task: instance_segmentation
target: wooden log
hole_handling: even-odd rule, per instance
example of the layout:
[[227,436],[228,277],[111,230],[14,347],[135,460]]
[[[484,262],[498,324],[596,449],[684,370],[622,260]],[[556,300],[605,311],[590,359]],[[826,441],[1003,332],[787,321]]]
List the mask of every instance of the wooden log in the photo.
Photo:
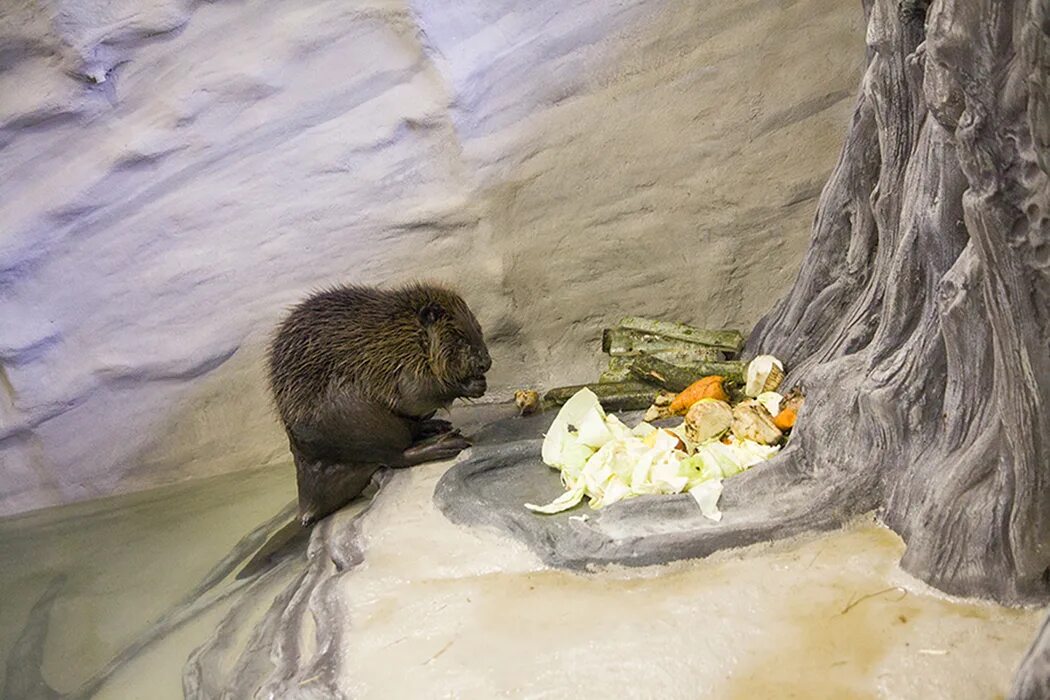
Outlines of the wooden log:
[[[607,368],[602,372],[599,378],[599,383],[618,383],[628,381],[637,381],[637,376],[631,371],[631,365],[638,357],[615,356],[610,358]],[[722,361],[722,352],[708,348],[704,351],[717,353],[717,357],[706,359],[689,352],[670,351],[654,353],[647,356],[663,361],[680,368],[689,369],[710,361]]]
[[642,381],[655,384],[670,391],[679,392],[703,377],[713,375],[721,375],[731,383],[743,383],[747,362],[731,360],[706,362],[686,367],[679,367],[659,358],[648,356],[641,356],[632,360],[631,369],[632,374]]
[[737,330],[714,330],[697,328],[681,323],[638,317],[625,317],[619,324],[619,328],[675,339],[691,343],[708,346],[724,350],[731,353],[737,353],[742,349],[744,342],[744,336]]
[[662,360],[676,366],[683,367],[688,367],[714,361],[721,361],[725,359],[724,353],[716,349],[698,345],[694,347],[701,352],[684,350],[686,351],[673,350],[651,353],[649,356]]
[[609,411],[628,410],[641,410],[649,407],[660,392],[659,388],[651,384],[635,381],[627,381],[614,383],[598,383],[555,388],[548,391],[544,397],[544,408],[548,408],[561,405],[584,387],[595,393],[604,409]]
[[627,357],[614,356],[610,358],[607,368],[602,372],[599,378],[599,383],[619,383],[632,380],[633,376],[630,369],[631,358]]
[[634,357],[645,354],[660,356],[676,364],[683,364],[724,359],[723,353],[717,348],[696,343],[623,328],[603,329],[602,342],[602,351],[614,357]]

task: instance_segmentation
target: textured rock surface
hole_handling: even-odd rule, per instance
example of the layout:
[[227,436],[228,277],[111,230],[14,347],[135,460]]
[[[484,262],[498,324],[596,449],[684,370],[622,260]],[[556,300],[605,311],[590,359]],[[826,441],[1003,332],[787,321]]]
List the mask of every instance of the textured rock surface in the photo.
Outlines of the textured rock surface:
[[[674,501],[644,500],[614,512],[628,520],[618,537],[603,515],[592,528],[558,526],[558,521],[523,517],[501,484],[528,469],[527,458],[492,459],[482,455],[447,474],[437,501],[457,520],[498,524],[534,545],[551,561],[562,564],[687,556],[836,523],[873,509],[908,542],[903,568],[944,591],[1014,603],[1045,602],[1050,596],[1050,411],[1050,272],[1046,255],[1050,241],[1050,178],[1047,67],[1050,63],[1050,6],[1039,0],[989,0],[979,3],[934,3],[926,19],[919,3],[876,0],[868,5],[870,60],[842,156],[821,198],[812,245],[793,289],[759,325],[747,344],[750,353],[769,352],[783,359],[789,370],[785,385],[804,384],[808,396],[789,447],[767,463],[727,482],[727,503],[738,512],[721,527],[698,527],[699,517],[680,514]],[[1032,664],[1050,678],[1050,669],[1036,649]]]
[[449,519],[460,524],[494,526],[522,540],[549,565],[573,569],[611,564],[642,566],[704,556],[722,550],[790,536],[810,530],[840,526],[855,509],[852,502],[842,500],[842,488],[822,489],[820,483],[808,482],[801,486],[787,478],[778,480],[775,465],[762,464],[726,482],[720,505],[725,516],[718,524],[702,516],[693,499],[689,495],[638,497],[595,511],[582,507],[551,516],[539,516],[524,508],[523,503],[547,503],[564,491],[557,473],[544,465],[539,457],[541,442],[537,438],[489,448],[476,448],[469,459],[446,472],[434,494],[436,504]]
[[595,369],[598,328],[626,312],[665,315],[703,324],[749,327],[790,281],[806,241],[816,197],[834,161],[863,57],[860,8],[831,0],[792,2],[467,2],[393,2],[202,3],[185,0],[98,3],[82,0],[12,1],[0,11],[0,513],[267,462],[286,450],[262,389],[258,350],[282,308],[314,286],[340,279],[371,283],[428,275],[459,282],[492,337],[495,387],[589,379]]
[[1015,676],[1013,686],[1009,696],[1010,700],[1039,700],[1050,696],[1050,616],[1048,616],[1031,647],[1022,662]]

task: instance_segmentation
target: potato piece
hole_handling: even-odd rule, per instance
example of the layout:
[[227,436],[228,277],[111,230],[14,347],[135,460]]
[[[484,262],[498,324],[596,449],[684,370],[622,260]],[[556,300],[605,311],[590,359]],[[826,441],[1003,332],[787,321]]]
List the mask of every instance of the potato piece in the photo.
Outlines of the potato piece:
[[768,411],[757,400],[748,400],[739,404],[732,409],[732,423],[731,430],[736,438],[742,440],[751,440],[760,444],[771,445],[777,443],[783,436],[782,432],[774,423]]
[[705,398],[694,403],[686,415],[684,428],[686,436],[692,443],[699,444],[717,438],[729,430],[733,422],[733,408],[724,401],[712,398]]

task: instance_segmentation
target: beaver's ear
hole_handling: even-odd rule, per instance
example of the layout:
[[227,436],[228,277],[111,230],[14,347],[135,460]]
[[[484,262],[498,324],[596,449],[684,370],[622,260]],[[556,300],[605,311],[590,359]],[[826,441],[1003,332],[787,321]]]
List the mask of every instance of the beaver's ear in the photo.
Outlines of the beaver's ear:
[[419,310],[419,316],[421,323],[425,326],[430,326],[446,316],[446,312],[439,304],[433,303],[429,303]]

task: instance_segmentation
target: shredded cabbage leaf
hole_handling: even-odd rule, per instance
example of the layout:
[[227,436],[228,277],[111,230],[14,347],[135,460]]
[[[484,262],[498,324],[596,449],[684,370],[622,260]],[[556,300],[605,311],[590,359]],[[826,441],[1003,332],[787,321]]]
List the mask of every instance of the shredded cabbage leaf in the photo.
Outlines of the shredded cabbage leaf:
[[729,445],[714,439],[695,446],[687,439],[682,425],[669,429],[658,429],[645,421],[630,429],[614,415],[606,414],[595,394],[585,387],[571,397],[562,407],[545,436],[541,451],[544,463],[559,471],[566,492],[547,505],[524,504],[526,508],[538,513],[553,514],[575,507],[587,498],[592,509],[598,509],[621,500],[647,494],[674,494],[686,492],[693,496],[705,517],[718,521],[722,516],[717,506],[722,490],[722,481],[776,454],[780,447],[762,445],[753,441],[730,438]]

